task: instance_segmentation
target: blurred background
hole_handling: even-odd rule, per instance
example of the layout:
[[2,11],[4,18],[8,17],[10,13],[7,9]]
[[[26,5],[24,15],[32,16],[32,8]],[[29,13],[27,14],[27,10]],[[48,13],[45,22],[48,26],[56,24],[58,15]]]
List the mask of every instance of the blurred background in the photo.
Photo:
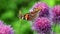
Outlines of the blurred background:
[[[28,12],[29,12],[30,8],[37,2],[39,1],[40,2],[46,2],[49,6],[50,7],[52,8],[54,6],[60,4],[60,0],[0,0],[0,20],[4,21],[7,25],[11,25],[14,30],[15,30],[15,34],[34,34],[34,33],[31,29],[31,25],[29,23],[31,22],[24,20],[18,18],[19,12],[19,10],[22,10],[22,13],[25,14]],[[54,32],[60,33],[60,26],[58,24],[55,28],[54,30],[54,27],[52,28]]]

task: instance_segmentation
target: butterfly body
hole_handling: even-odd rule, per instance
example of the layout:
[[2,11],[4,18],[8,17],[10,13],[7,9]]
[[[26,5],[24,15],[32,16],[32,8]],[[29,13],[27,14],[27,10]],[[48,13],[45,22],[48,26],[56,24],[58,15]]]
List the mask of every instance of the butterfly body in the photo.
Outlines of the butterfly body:
[[23,15],[20,13],[19,17],[20,15],[20,19],[21,18],[25,20],[33,21],[34,20],[38,17],[40,10],[36,8],[34,8],[33,11],[30,12]]

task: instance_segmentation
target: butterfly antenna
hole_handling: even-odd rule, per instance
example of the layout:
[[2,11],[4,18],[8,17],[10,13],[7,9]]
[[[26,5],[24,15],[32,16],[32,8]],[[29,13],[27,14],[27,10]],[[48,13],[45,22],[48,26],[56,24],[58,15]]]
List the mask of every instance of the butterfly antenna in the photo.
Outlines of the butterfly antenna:
[[22,14],[21,10],[19,10],[19,18],[23,19],[24,18]]
[[19,12],[19,18],[21,18],[22,13],[20,9]]

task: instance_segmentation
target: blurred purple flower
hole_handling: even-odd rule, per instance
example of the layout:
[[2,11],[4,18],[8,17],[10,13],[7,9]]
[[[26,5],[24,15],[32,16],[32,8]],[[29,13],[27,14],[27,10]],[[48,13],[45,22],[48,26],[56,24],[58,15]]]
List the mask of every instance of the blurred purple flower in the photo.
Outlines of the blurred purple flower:
[[14,32],[12,28],[11,27],[11,26],[3,24],[3,23],[0,19],[0,34],[14,34]]
[[36,30],[38,33],[42,33],[41,32],[46,34],[50,34],[51,30],[51,24],[49,23],[51,23],[48,18],[42,17],[40,18],[38,18],[35,22],[32,27],[32,30]]
[[60,5],[55,6],[52,10],[53,14],[53,19],[51,19],[55,22],[60,22]]
[[46,8],[47,10],[49,8],[47,4],[43,2],[39,2],[35,4],[34,7],[34,8],[38,8],[42,11],[44,12]]
[[36,2],[34,6],[33,4],[33,6],[30,11],[30,12],[33,11],[34,8],[36,8],[40,9],[39,16],[40,17],[50,17],[50,10],[49,12],[50,9],[46,3],[42,2],[37,2],[37,4]]
[[53,8],[54,16],[60,16],[60,5],[58,5]]
[[40,13],[39,12],[39,17],[49,17],[49,8],[47,4],[45,3],[40,3],[40,7],[42,7]]

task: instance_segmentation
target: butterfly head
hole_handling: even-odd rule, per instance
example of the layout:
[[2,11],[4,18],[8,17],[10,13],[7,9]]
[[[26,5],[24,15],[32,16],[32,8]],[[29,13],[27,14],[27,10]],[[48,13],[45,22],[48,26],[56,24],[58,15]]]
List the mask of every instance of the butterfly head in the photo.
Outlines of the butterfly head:
[[21,11],[19,11],[19,17],[20,19],[29,20],[29,13],[27,13],[23,15]]

